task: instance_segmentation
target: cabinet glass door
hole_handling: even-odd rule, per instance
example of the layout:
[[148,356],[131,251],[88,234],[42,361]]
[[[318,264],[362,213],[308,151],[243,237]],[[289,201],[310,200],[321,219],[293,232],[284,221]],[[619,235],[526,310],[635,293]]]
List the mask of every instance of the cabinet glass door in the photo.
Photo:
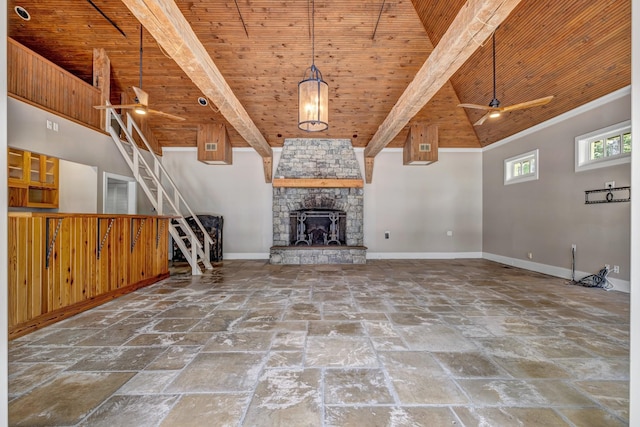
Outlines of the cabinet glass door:
[[8,149],[8,178],[11,180],[21,181],[25,181],[24,164],[25,158],[25,154],[22,150],[18,150]]
[[53,185],[56,183],[56,160],[58,159],[47,157],[44,162],[45,169],[44,173],[43,182],[44,184]]
[[41,182],[40,175],[40,156],[35,154],[30,156],[30,182],[33,183],[37,183]]

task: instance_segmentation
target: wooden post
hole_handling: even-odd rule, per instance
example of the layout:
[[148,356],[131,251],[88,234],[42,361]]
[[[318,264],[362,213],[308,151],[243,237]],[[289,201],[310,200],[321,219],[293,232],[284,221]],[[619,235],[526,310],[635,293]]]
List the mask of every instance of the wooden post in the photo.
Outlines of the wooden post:
[[368,184],[372,183],[372,179],[374,163],[374,157],[365,157],[365,180],[367,184]]
[[[100,101],[101,105],[105,105],[106,101],[110,100],[110,60],[103,48],[93,48],[93,86],[99,88],[101,92]],[[101,114],[100,124],[101,129],[107,131],[106,114]]]
[[267,183],[271,183],[272,181],[273,169],[273,158],[271,157],[264,157],[262,158],[263,162],[265,181]]

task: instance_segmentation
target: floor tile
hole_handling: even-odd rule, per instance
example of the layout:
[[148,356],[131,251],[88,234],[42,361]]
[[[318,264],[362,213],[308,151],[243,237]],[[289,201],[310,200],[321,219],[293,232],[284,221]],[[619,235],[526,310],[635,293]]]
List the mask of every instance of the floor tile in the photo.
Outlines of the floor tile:
[[14,400],[9,403],[9,424],[17,426],[31,426],[74,425],[80,421],[132,377],[133,373],[120,373],[64,373],[50,382]]
[[320,394],[320,371],[316,369],[307,369],[305,370],[267,370],[260,378],[257,387],[243,423],[244,426],[322,426],[322,398]]
[[264,362],[264,355],[259,353],[239,353],[230,352],[226,353],[200,353],[195,358],[165,390],[171,393],[218,392],[233,392],[250,391],[253,387]]

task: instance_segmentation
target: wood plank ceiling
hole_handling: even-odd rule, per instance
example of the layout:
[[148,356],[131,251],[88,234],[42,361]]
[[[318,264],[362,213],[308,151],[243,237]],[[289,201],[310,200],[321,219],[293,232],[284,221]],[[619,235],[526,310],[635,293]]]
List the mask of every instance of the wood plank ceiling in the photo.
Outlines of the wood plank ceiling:
[[[309,134],[297,129],[297,84],[312,61],[308,2],[304,1],[244,0],[232,0],[176,2],[232,90],[270,146],[281,146],[286,137],[350,138],[356,147],[366,146],[462,8],[465,0],[425,0],[365,1],[315,0],[315,63],[330,86],[329,131]],[[480,47],[392,141],[390,147],[402,147],[409,124],[438,124],[441,147],[483,147],[630,84],[631,0],[538,0],[521,2],[496,31],[497,68],[497,96],[505,106],[553,94],[555,98],[549,105],[508,113],[481,126],[471,126],[483,113],[457,107],[458,102],[486,104],[492,99],[491,43]],[[139,23],[121,1],[92,0],[127,36],[123,36],[86,0],[8,0],[9,36],[86,81],[92,82],[92,48],[104,47],[111,61],[112,102],[119,103],[120,93],[138,85],[139,59]],[[203,94],[148,33],[144,32],[143,87],[150,95],[150,107],[188,118],[184,123],[153,117],[149,119],[154,135],[163,146],[195,146],[197,124],[226,123],[234,147],[248,146],[247,142],[228,124],[215,105],[201,107],[196,100]],[[13,10],[19,4],[31,14],[31,19],[25,22]]]

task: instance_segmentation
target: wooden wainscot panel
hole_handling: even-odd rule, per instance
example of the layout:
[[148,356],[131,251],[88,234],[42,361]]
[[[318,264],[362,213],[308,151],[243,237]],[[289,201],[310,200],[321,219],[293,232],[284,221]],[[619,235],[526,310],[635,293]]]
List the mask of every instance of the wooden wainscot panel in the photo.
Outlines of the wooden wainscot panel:
[[438,127],[435,125],[411,125],[404,147],[403,165],[428,165],[438,160]]
[[207,124],[198,126],[197,140],[198,152],[198,160],[208,164],[215,164],[232,165],[232,149],[228,133],[224,124]]
[[10,96],[52,112],[78,123],[100,130],[101,119],[102,113],[91,106],[101,105],[101,91],[27,48],[9,37],[7,47],[7,91]]
[[106,302],[112,299],[153,283],[168,276],[168,217],[71,214],[13,212],[9,216],[8,262],[9,336],[12,339]]

